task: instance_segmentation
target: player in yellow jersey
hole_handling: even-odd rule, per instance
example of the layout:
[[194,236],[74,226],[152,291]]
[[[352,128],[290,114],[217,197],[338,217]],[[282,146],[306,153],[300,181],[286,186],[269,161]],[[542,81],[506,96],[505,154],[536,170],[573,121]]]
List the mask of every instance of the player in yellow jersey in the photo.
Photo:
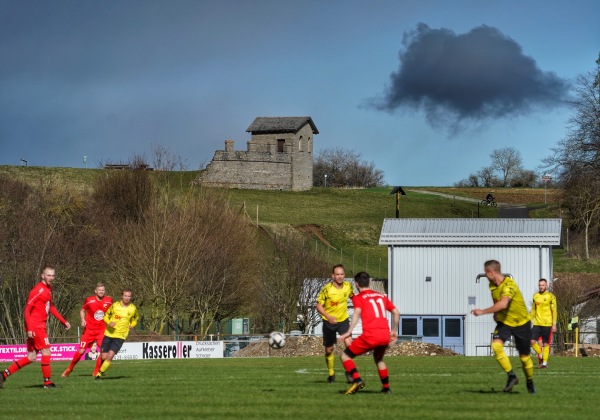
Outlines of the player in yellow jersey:
[[[538,355],[539,362],[542,369],[546,368],[552,340],[552,333],[557,332],[557,305],[555,295],[547,290],[547,280],[542,278],[538,281],[539,292],[534,294],[531,312],[531,319],[533,324],[531,342],[531,346]],[[543,349],[539,346],[538,341],[541,337],[543,344]]]
[[[327,382],[332,384],[335,380],[334,361],[334,346],[337,340],[336,333],[340,335],[348,331],[350,323],[347,305],[349,299],[354,295],[353,290],[353,285],[349,282],[345,281],[345,270],[343,265],[339,264],[332,267],[332,281],[328,283],[323,287],[318,296],[316,308],[323,318],[323,344],[325,348],[325,357],[328,370],[328,375]],[[344,340],[347,347],[351,342],[351,336]]]
[[533,364],[530,354],[531,326],[529,314],[522,295],[516,283],[513,279],[502,274],[500,263],[494,259],[484,262],[484,272],[489,281],[489,286],[494,304],[486,309],[472,309],[472,314],[476,316],[487,314],[494,314],[494,319],[497,323],[493,336],[491,346],[498,362],[508,375],[507,383],[503,390],[510,393],[519,380],[513,370],[509,359],[504,350],[504,343],[513,336],[527,381],[527,389],[529,393],[535,394],[536,390],[533,383]]
[[104,316],[104,320],[107,325],[101,347],[101,352],[102,364],[98,373],[95,378],[97,380],[101,379],[104,374],[111,364],[114,357],[118,352],[127,338],[130,330],[134,328],[137,324],[139,317],[138,311],[135,305],[131,301],[133,292],[129,289],[124,289],[122,295],[122,300],[112,304],[106,312]]

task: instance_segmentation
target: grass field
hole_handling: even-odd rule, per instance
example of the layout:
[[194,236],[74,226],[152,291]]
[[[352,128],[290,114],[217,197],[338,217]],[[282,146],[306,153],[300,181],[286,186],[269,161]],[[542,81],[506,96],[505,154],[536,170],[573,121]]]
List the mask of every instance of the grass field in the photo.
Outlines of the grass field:
[[[106,419],[125,418],[283,418],[298,419],[321,418],[377,419],[392,418],[422,418],[464,419],[468,418],[521,419],[531,418],[588,419],[597,418],[598,379],[600,370],[600,358],[551,358],[548,370],[535,370],[536,395],[527,394],[521,369],[515,369],[522,382],[509,394],[502,392],[506,377],[492,357],[388,357],[393,395],[381,395],[379,381],[371,357],[359,357],[357,363],[367,387],[353,396],[342,395],[347,386],[342,380],[334,384],[325,383],[326,373],[322,357],[243,359],[239,358],[136,361],[115,361],[103,381],[94,381],[90,374],[93,362],[81,361],[69,378],[61,378],[60,374],[67,365],[66,361],[53,363],[53,375],[58,389],[42,389],[39,364],[28,366],[8,380],[0,391],[0,411],[2,419],[59,418]],[[339,361],[335,361],[339,379],[343,378]],[[513,366],[520,366],[518,359],[512,357]]]

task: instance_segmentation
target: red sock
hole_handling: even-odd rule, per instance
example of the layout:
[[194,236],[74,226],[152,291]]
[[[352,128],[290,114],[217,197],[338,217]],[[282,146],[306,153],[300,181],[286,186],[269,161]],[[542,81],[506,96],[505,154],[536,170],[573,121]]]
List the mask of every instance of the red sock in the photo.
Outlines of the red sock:
[[96,363],[95,368],[93,373],[93,377],[94,376],[99,372],[102,365],[103,360],[102,359],[101,354],[99,354],[96,360]]
[[16,361],[8,367],[4,373],[5,378],[17,372],[17,371],[31,363],[31,362],[27,356],[24,357]]
[[352,377],[355,380],[360,378],[360,376],[356,368],[356,366],[353,360],[351,359],[350,359],[343,362],[343,365],[345,369]]
[[51,369],[50,362],[51,356],[49,355],[42,355],[41,363],[41,367],[44,380],[44,385],[51,383]]
[[389,378],[388,369],[386,368],[387,369],[378,370],[379,376],[382,383],[384,389],[387,388],[389,388]]
[[68,370],[72,371],[77,363],[78,363],[82,356],[83,355],[78,352],[80,351],[77,351],[74,355],[68,368]]

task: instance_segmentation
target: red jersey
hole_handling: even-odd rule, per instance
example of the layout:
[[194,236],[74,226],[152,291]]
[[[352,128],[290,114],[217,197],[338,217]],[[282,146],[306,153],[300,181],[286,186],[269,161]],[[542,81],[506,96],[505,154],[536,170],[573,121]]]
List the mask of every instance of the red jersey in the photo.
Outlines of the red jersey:
[[106,325],[104,321],[104,315],[113,302],[111,297],[105,296],[101,299],[98,299],[96,295],[87,297],[81,309],[87,313],[85,319],[86,323],[85,332],[95,331],[102,332],[105,330]]
[[376,335],[384,333],[385,336],[389,336],[389,324],[386,311],[393,311],[395,308],[394,304],[383,294],[373,290],[367,289],[352,297],[354,308],[360,308],[363,334],[370,335]]
[[55,307],[52,302],[52,288],[42,281],[35,286],[31,291],[24,311],[25,325],[27,331],[31,331],[46,330],[46,324],[49,312],[50,313],[55,316],[61,323],[66,324],[66,320],[62,316]]

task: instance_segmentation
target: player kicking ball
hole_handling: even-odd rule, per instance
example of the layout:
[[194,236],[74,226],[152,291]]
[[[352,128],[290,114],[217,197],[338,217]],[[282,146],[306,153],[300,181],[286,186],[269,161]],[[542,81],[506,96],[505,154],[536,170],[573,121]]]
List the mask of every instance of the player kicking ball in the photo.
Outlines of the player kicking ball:
[[[351,395],[366,386],[359,374],[353,358],[372,350],[374,359],[382,385],[381,393],[390,394],[388,369],[383,359],[390,342],[396,342],[400,316],[398,310],[386,295],[370,289],[370,275],[365,272],[360,272],[355,277],[355,285],[360,293],[352,297],[354,311],[348,332],[339,336],[340,343],[351,336],[353,329],[361,318],[363,331],[344,351],[341,356],[342,363],[348,375],[352,377],[353,383],[344,394]],[[391,332],[387,318],[387,312],[393,313],[393,323]]]

